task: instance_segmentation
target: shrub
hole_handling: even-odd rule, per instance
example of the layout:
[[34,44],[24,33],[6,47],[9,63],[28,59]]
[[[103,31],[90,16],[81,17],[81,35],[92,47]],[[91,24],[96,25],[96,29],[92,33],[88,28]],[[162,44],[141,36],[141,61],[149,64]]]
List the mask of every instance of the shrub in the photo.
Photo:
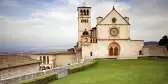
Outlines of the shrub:
[[51,81],[56,80],[58,79],[56,74],[50,74],[48,75],[40,76],[34,79],[26,81],[24,81],[16,83],[17,84],[46,84]]
[[84,66],[77,67],[70,69],[68,69],[68,74],[69,74],[81,71],[89,68],[95,65],[97,61],[95,59],[92,63],[83,65]]
[[145,56],[143,57],[138,57],[138,59],[168,59],[168,56]]

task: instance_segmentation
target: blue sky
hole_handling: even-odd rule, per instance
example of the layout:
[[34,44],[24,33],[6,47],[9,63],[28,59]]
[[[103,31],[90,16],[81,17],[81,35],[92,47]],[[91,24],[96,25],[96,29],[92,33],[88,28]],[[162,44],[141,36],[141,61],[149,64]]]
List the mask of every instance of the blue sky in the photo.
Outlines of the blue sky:
[[139,40],[152,41],[157,41],[164,35],[168,35],[168,25],[167,27],[168,19],[168,1],[166,0],[0,0],[0,38],[0,51],[13,50],[23,50],[50,49],[64,49],[72,47],[76,44],[77,40],[77,7],[82,5],[83,2],[85,2],[87,6],[92,6],[92,27],[94,27],[96,23],[96,17],[100,16],[104,17],[111,10],[114,4],[117,10],[121,15],[130,17],[131,31],[131,39]]

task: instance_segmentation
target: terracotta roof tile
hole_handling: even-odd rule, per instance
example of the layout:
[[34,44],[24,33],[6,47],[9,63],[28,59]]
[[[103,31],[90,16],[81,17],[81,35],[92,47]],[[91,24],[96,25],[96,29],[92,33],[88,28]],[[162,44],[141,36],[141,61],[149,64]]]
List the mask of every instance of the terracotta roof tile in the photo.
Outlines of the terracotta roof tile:
[[74,54],[76,53],[68,52],[51,52],[53,53],[50,52],[48,53],[42,53],[30,54],[33,55],[65,55]]
[[2,69],[6,68],[19,66],[31,64],[38,63],[40,63],[40,61],[32,59],[33,58],[30,58],[22,56],[18,56],[14,55],[16,56],[10,55],[0,55],[0,69]]

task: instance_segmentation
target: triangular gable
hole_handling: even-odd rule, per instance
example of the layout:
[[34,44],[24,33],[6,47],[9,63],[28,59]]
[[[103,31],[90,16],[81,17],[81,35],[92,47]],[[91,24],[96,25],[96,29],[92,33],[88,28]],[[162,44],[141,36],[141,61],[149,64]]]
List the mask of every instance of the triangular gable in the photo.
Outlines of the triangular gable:
[[129,24],[121,15],[121,14],[116,11],[114,7],[113,7],[112,11],[107,14],[106,17],[98,24],[114,24],[112,22],[112,18],[116,18],[117,19],[115,24],[128,24],[129,26]]

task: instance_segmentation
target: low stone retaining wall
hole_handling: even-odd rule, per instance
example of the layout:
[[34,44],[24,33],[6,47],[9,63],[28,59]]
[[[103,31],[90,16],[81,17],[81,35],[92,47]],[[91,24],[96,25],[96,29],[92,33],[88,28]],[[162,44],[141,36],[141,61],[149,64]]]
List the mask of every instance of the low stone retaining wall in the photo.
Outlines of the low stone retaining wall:
[[66,66],[54,68],[55,69],[44,70],[46,71],[41,71],[25,75],[17,77],[16,77],[5,79],[0,80],[0,84],[13,84],[17,82],[22,81],[33,79],[39,76],[41,76],[49,74],[53,74],[54,73],[58,75],[58,78],[62,78],[68,75],[68,69],[69,69],[85,65],[85,64],[89,64],[89,63],[93,62],[93,59],[88,59],[90,60],[85,60],[81,63],[78,63]]

